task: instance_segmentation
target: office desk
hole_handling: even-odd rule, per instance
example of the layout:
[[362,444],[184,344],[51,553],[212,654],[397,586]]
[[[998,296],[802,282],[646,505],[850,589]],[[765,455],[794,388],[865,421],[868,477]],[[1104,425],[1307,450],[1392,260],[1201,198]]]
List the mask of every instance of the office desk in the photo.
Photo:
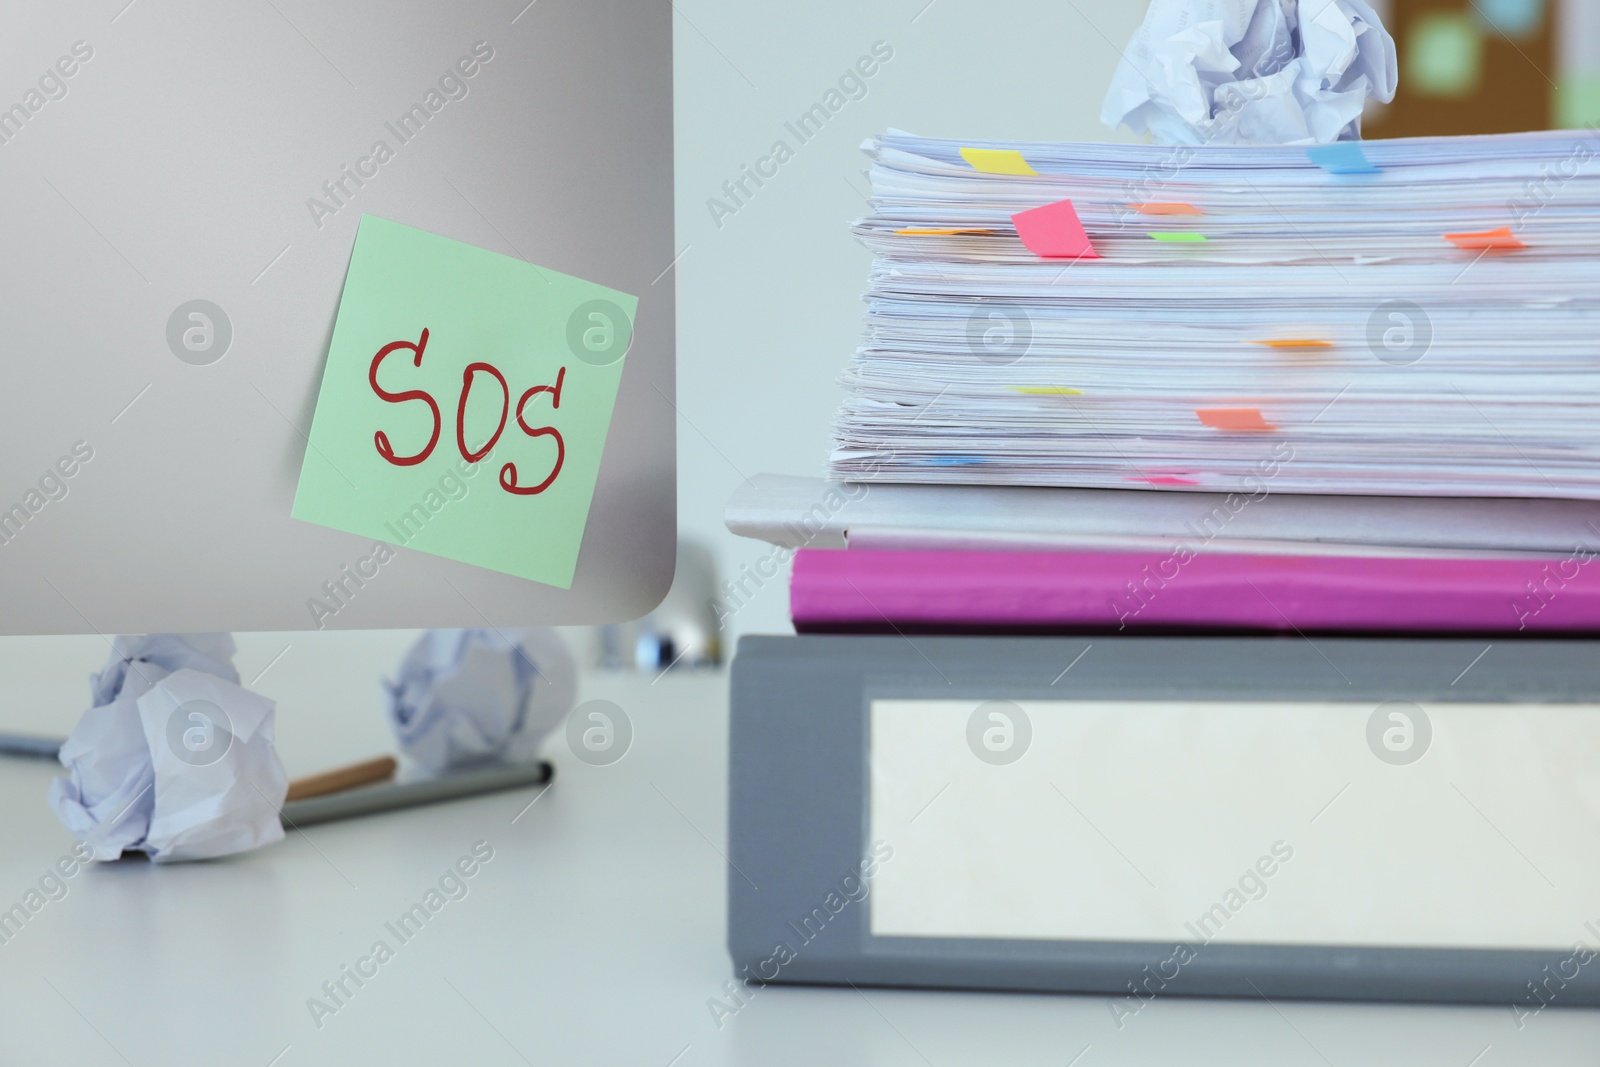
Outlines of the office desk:
[[[613,766],[577,762],[558,737],[547,748],[558,770],[554,785],[315,828],[246,857],[163,868],[139,861],[95,866],[70,879],[66,897],[46,904],[0,951],[0,1063],[97,1065],[506,1064],[636,1064],[653,1067],[724,1064],[1099,1065],[1158,1063],[1481,1067],[1594,1063],[1600,1043],[1600,1012],[1549,1009],[1518,1026],[1510,1010],[1158,999],[1119,1030],[1104,998],[770,987],[718,1026],[707,1000],[724,997],[726,676],[588,676],[583,696],[614,700],[634,721],[633,748]],[[395,662],[404,637],[241,636],[240,669],[247,682],[285,642],[292,647],[256,686],[280,701],[279,744],[291,775],[390,749],[372,679]],[[51,765],[8,759],[0,767],[0,908],[13,905],[73,843],[43,802]],[[83,701],[82,675],[105,654],[92,638],[46,674],[31,646],[0,650],[0,726],[65,730]],[[479,841],[494,849],[466,887],[402,942],[389,928]],[[346,978],[344,1005],[315,1021],[306,1003],[367,957],[362,986]],[[355,649],[371,659],[372,670],[334,672]],[[369,956],[380,939],[392,952],[381,964]]]

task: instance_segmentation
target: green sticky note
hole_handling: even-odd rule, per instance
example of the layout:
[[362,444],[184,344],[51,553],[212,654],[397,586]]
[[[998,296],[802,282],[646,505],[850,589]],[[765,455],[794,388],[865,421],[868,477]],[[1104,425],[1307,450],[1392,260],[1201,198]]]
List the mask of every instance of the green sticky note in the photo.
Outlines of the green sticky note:
[[1167,243],[1195,243],[1208,241],[1208,237],[1201,233],[1185,231],[1175,232],[1151,232],[1148,236],[1157,241]]
[[363,216],[352,252],[292,512],[295,518],[563,588],[571,586],[636,312],[635,297],[513,258],[372,216]]
[[1409,27],[1406,62],[1402,67],[1404,85],[1417,92],[1434,97],[1468,97],[1476,92],[1481,82],[1485,44],[1483,30],[1478,20],[1466,12],[1435,11],[1418,16]]

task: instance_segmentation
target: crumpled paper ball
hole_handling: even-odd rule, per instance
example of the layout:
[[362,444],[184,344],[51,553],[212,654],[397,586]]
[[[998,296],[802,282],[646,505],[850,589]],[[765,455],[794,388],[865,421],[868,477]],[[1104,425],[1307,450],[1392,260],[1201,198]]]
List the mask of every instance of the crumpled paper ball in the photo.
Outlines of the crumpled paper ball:
[[542,740],[573,707],[577,686],[576,664],[559,635],[549,628],[505,630],[477,628],[429,630],[414,644],[400,665],[399,680],[384,683],[390,696],[389,720],[402,752],[427,769],[436,772],[495,760],[514,762],[532,760]]
[[274,703],[241,687],[232,659],[236,647],[228,633],[117,636],[105,666],[91,678],[92,703],[62,747],[59,758],[70,774],[53,782],[47,798],[63,824],[101,860],[117,859],[124,851],[141,851],[157,862],[204,859],[252,849],[284,837],[279,815],[287,789],[287,778],[273,747]]
[[1163,145],[1236,144],[1316,144],[1358,139],[1365,100],[1392,101],[1398,82],[1398,66],[1394,41],[1366,0],[1152,0],[1144,22],[1132,39],[1116,71],[1102,110],[1101,121],[1115,130],[1121,123]]

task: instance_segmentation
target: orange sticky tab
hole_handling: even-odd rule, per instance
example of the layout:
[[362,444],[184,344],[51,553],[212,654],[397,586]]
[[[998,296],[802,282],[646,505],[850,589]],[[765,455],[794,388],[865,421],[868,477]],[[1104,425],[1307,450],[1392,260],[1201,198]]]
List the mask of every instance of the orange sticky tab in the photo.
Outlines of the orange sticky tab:
[[1444,238],[1464,250],[1510,250],[1523,249],[1527,246],[1517,238],[1508,225],[1495,230],[1473,233],[1446,234]]
[[985,229],[942,228],[924,228],[912,227],[895,230],[896,235],[972,235],[991,234],[996,231]]
[[1334,343],[1330,340],[1323,338],[1275,338],[1277,339],[1257,340],[1251,343],[1275,349],[1303,349],[1330,348],[1334,347]]
[[1169,202],[1155,202],[1129,205],[1132,209],[1142,214],[1152,216],[1174,216],[1178,215],[1197,216],[1204,215],[1202,211],[1187,203]]
[[1253,431],[1273,430],[1277,428],[1265,420],[1258,408],[1216,408],[1214,409],[1195,409],[1195,414],[1204,425],[1220,430]]
[[1041,258],[1100,259],[1090,241],[1071,201],[1067,199],[1012,215],[1012,219],[1020,239],[1029,250]]

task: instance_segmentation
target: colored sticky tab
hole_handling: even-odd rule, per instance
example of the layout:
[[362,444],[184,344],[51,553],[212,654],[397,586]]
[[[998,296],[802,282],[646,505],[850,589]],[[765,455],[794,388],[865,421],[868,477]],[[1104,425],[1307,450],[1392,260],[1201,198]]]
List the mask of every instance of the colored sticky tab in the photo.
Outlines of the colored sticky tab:
[[986,149],[962,147],[959,152],[967,163],[980,172],[996,174],[1030,176],[1036,176],[1037,172],[1030,166],[1020,152],[1012,149]]
[[1150,216],[1197,216],[1204,215],[1202,211],[1186,203],[1170,202],[1131,204],[1132,209],[1142,214]]
[[909,227],[896,230],[896,235],[974,235],[991,234],[996,231],[985,229],[944,228],[927,228]]
[[1192,232],[1153,232],[1148,235],[1154,240],[1165,243],[1202,243],[1208,241],[1208,237],[1203,234]]
[[1306,152],[1312,163],[1332,174],[1341,175],[1381,173],[1381,169],[1372,164],[1366,156],[1359,142],[1341,141],[1328,144],[1309,146]]
[[1127,481],[1140,482],[1156,486],[1194,486],[1200,484],[1192,479],[1167,475],[1131,478]]
[[1278,338],[1252,341],[1255,344],[1276,349],[1302,349],[1333,348],[1335,343],[1325,338],[1303,337],[1305,338]]
[[1444,238],[1463,250],[1509,250],[1522,249],[1527,246],[1515,236],[1508,225],[1495,230],[1471,233],[1446,234]]
[[361,536],[350,550],[364,552],[377,540],[563,588],[571,586],[638,304],[632,296],[513,258],[372,216],[363,216],[351,255],[292,510],[294,518]]
[[1014,214],[1012,220],[1024,245],[1037,256],[1048,258],[1099,259],[1070,200],[1063,200],[1045,206]]
[[1221,430],[1249,431],[1273,430],[1277,428],[1266,421],[1259,410],[1255,408],[1212,408],[1210,409],[1195,409],[1195,414],[1204,425]]
[[1029,395],[1083,395],[1081,390],[1066,387],[1054,386],[1011,386],[1012,391]]

